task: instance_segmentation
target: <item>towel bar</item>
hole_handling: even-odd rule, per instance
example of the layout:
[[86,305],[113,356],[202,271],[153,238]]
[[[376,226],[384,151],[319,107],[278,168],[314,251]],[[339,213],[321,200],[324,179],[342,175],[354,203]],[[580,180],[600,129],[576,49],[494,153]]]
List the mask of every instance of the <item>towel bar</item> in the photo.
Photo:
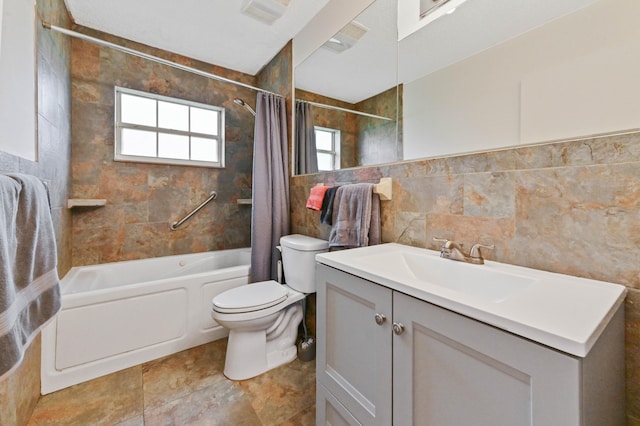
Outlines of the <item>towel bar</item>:
[[[379,183],[375,184],[374,187],[373,192],[379,195],[380,200],[385,201],[392,200],[392,178],[386,177],[380,179]],[[316,185],[323,185],[323,183],[319,183]],[[337,183],[340,184],[350,184],[348,183]]]
[[374,186],[374,193],[378,193],[380,200],[392,200],[392,178],[385,177],[387,178],[381,178],[379,183]]

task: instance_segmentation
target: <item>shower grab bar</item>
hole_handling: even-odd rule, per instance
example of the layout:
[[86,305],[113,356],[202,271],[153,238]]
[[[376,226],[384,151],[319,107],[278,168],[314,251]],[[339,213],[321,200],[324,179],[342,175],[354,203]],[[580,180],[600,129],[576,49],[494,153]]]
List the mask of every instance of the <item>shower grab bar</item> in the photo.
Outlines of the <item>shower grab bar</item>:
[[211,201],[217,198],[217,191],[212,191],[207,199],[195,208],[183,218],[177,222],[173,222],[170,226],[171,231],[175,230],[188,220],[195,214]]

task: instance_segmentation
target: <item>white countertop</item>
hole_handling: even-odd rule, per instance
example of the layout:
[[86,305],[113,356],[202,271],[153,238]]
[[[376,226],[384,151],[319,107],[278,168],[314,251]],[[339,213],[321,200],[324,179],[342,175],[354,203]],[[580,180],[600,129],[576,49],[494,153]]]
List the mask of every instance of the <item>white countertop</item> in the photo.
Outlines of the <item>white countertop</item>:
[[532,269],[490,261],[486,261],[484,265],[476,265],[440,258],[436,251],[390,243],[361,248],[320,254],[315,257],[318,262],[447,309],[578,357],[585,357],[625,298],[626,288],[621,285]]

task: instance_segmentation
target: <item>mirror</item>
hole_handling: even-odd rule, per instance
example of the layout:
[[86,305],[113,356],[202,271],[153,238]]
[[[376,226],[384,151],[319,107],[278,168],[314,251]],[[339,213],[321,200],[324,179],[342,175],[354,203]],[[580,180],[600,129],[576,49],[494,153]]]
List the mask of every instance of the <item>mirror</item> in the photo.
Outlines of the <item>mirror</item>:
[[[541,2],[537,0],[468,0],[460,4],[453,14],[445,14],[402,39],[398,44],[398,108],[397,137],[388,140],[402,155],[382,157],[380,163],[482,151],[619,132],[640,128],[636,105],[640,90],[636,76],[640,74],[640,29],[634,17],[640,16],[640,3],[635,0],[566,0],[562,2]],[[324,71],[340,66],[347,56],[335,55],[331,62],[321,48],[295,70],[296,87],[304,80],[310,66],[314,68],[316,85],[301,87],[317,96],[337,97],[334,91],[324,91],[324,75],[337,80],[337,75]],[[375,87],[365,74],[376,65],[366,62],[359,69],[361,74],[344,84],[365,88]],[[421,14],[418,5],[432,0],[406,0],[399,4],[418,8],[411,13]],[[394,12],[392,20],[380,20],[379,24],[396,29],[397,17]],[[385,0],[377,0],[363,15]],[[387,61],[380,54],[379,63]]]
[[[295,68],[295,99],[312,103],[314,123],[316,127],[336,131],[340,142],[336,161],[340,169],[400,160],[403,153],[396,136],[398,132],[397,123],[397,35],[395,23],[397,14],[397,0],[377,0],[299,65]],[[319,143],[317,149],[327,151],[329,147]]]

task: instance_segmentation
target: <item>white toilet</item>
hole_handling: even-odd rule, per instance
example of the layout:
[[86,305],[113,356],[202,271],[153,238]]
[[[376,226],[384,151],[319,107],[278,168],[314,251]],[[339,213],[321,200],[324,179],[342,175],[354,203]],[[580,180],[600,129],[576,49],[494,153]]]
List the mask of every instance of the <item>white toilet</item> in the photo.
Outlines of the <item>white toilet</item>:
[[212,317],[216,322],[229,329],[229,334],[224,371],[225,376],[233,380],[244,380],[261,374],[295,359],[297,354],[296,340],[298,333],[298,327],[303,318],[301,302],[307,293],[316,292],[315,273],[315,255],[329,250],[327,241],[301,235],[295,234],[282,237],[280,241],[286,286],[273,280],[248,284],[228,290],[214,297],[212,303]]

